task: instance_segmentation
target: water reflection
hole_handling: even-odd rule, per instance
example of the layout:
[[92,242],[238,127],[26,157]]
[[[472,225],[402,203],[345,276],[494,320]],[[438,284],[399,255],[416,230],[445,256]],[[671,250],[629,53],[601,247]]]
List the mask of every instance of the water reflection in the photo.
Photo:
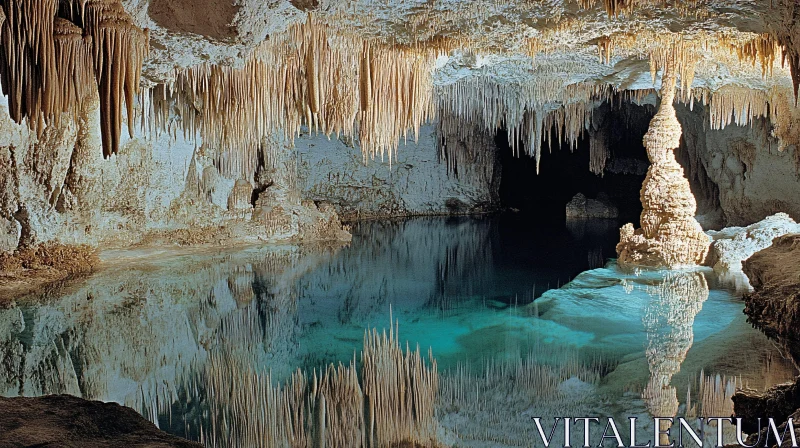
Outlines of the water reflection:
[[[647,335],[647,346],[646,353],[650,374],[650,378],[642,395],[648,410],[655,417],[677,417],[679,405],[676,388],[671,384],[672,378],[679,371],[694,340],[693,325],[695,319],[709,295],[709,289],[704,276],[697,272],[671,272],[664,275],[663,281],[651,288],[652,301],[646,307],[643,321]],[[663,432],[660,436],[660,445],[670,445],[669,436]],[[664,421],[661,430],[666,430],[670,425]]]
[[[705,271],[624,273],[612,265],[582,273],[613,255],[616,227],[602,222],[547,229],[507,217],[488,219],[416,219],[407,221],[362,223],[356,227],[352,245],[341,248],[279,247],[112,260],[110,267],[77,286],[52,292],[28,306],[23,300],[0,311],[0,391],[6,396],[63,393],[127,404],[176,435],[226,441],[231,417],[223,417],[208,379],[220,371],[241,385],[256,372],[262,380],[243,389],[242,401],[279,382],[285,383],[299,367],[307,373],[335,362],[349,364],[363,343],[364,329],[389,325],[389,307],[400,324],[401,343],[432,349],[443,373],[451,407],[439,413],[440,423],[455,437],[469,429],[476,440],[493,432],[490,439],[513,445],[531,440],[530,413],[549,415],[564,411],[621,417],[643,413],[677,415],[679,395],[701,371],[763,380],[767,358],[773,382],[793,374],[762,335],[746,324],[739,301],[707,280]],[[463,391],[482,390],[475,398]]]

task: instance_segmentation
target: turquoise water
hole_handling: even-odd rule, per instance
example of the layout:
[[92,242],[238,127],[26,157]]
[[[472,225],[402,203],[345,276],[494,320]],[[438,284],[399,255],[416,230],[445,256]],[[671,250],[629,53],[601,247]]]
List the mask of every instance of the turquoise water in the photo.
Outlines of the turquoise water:
[[466,446],[502,446],[490,432],[491,415],[501,415],[507,425],[502,428],[508,447],[529,439],[531,412],[546,416],[560,410],[618,416],[689,412],[687,390],[696,395],[700,374],[761,389],[795,375],[795,370],[763,336],[746,323],[741,300],[719,286],[709,270],[622,272],[613,262],[618,223],[594,220],[578,224],[538,226],[513,215],[484,218],[423,218],[392,222],[364,222],[353,227],[354,239],[348,247],[294,246],[176,252],[107,253],[105,268],[84,282],[55,288],[47,294],[0,309],[0,391],[5,396],[65,393],[129,405],[170,432],[192,438],[219,422],[210,422],[204,378],[210,360],[223,355],[253,369],[271,373],[275,383],[283,381],[298,368],[308,371],[336,362],[348,362],[361,350],[365,328],[387,329],[391,318],[399,328],[401,341],[433,353],[446,385],[459,369],[489,378],[487,367],[528,361],[554,370],[558,384],[558,403],[546,406],[535,388],[527,397],[500,389],[513,378],[473,384],[483,404],[451,403],[440,412],[443,438]]

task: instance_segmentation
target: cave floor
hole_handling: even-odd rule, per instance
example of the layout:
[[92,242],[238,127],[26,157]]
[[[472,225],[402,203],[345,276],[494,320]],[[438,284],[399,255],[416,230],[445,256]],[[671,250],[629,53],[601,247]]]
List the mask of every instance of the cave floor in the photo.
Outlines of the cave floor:
[[[227,423],[211,421],[205,377],[210,360],[225,356],[251,371],[270,372],[275,383],[286,381],[296,369],[311,371],[332,363],[349,362],[362,347],[365,328],[385,329],[395,321],[402,341],[436,357],[442,383],[439,440],[458,446],[530,446],[535,435],[531,417],[605,415],[625,420],[630,416],[724,412],[731,387],[746,386],[761,389],[792,378],[798,372],[764,336],[746,323],[740,298],[720,285],[709,269],[622,272],[612,258],[620,223],[606,220],[538,224],[511,214],[477,218],[418,218],[391,222],[375,221],[354,224],[352,243],[346,247],[289,245],[174,252],[158,250],[105,253],[102,269],[79,283],[65,285],[0,309],[0,347],[5,361],[0,368],[0,387],[4,396],[64,393],[128,405],[172,434],[209,443],[209,430]],[[475,392],[467,398],[451,392],[465,385]],[[539,379],[523,383],[518,376],[535,370]]]

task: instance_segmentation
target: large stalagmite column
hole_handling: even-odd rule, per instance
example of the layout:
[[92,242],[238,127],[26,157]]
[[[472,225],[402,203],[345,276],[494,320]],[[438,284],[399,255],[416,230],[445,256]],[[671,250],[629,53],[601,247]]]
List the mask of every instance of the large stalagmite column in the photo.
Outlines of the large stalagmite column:
[[674,151],[679,145],[682,131],[673,107],[676,79],[674,62],[664,69],[661,92],[662,100],[659,110],[650,123],[650,127],[643,140],[651,163],[640,193],[643,209],[640,220],[642,228],[635,230],[630,222],[620,229],[620,241],[617,246],[618,262],[622,265],[663,266],[670,267],[699,264],[703,262],[709,248],[710,240],[694,217],[697,206],[682,168],[675,158]]

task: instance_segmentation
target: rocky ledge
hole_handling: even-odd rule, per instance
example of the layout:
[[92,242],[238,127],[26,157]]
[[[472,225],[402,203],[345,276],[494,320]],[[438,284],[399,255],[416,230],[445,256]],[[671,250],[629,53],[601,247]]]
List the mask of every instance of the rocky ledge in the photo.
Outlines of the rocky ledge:
[[787,346],[796,346],[800,339],[800,234],[788,234],[774,239],[772,246],[758,252],[743,262],[743,270],[755,291],[745,296],[745,311],[750,322],[771,337],[787,342]]
[[194,448],[202,445],[167,434],[145,419],[132,409],[113,403],[90,401],[67,395],[54,395],[37,398],[0,398],[0,447],[77,447],[86,448],[119,446],[132,447],[179,447]]
[[[767,417],[773,418],[780,434],[784,434],[789,417],[793,422],[800,421],[800,377],[794,382],[787,383],[774,386],[762,394],[749,389],[739,390],[732,397],[735,415],[742,418],[742,430],[750,435],[744,443],[751,446],[761,446],[772,447],[777,446],[774,436],[766,422]],[[787,433],[782,446],[791,446],[791,439]],[[794,424],[793,428],[797,438],[800,438],[800,426]]]

